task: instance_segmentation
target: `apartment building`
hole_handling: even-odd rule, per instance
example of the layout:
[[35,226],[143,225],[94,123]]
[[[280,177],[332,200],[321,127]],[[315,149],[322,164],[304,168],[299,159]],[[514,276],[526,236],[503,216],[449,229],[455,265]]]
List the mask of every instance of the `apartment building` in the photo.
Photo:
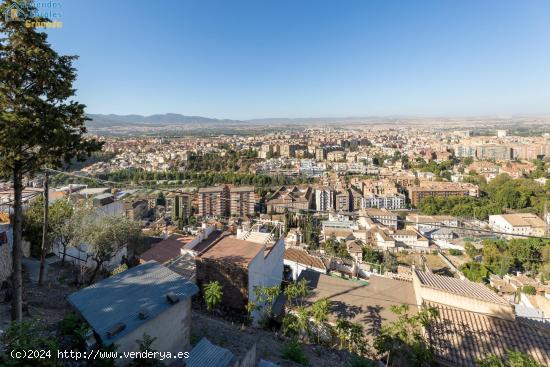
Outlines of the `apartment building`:
[[178,193],[173,196],[172,213],[172,220],[180,220],[178,219],[184,220],[188,219],[191,215],[192,209],[192,195],[188,193]]
[[230,215],[240,217],[247,216],[251,216],[255,213],[256,196],[253,186],[243,186],[241,187],[232,187],[229,192],[230,196]]
[[313,189],[308,186],[303,187],[295,186],[283,186],[276,191],[267,202],[267,209],[268,213],[272,213],[281,214],[287,211],[293,212],[297,212],[301,210],[307,210],[311,208],[314,202],[314,198]]
[[512,159],[512,151],[511,147],[503,145],[481,145],[476,147],[476,158],[483,160],[491,159],[498,160],[508,160]]
[[369,208],[365,208],[361,210],[360,214],[370,219],[375,223],[381,224],[385,226],[393,229],[397,229],[398,225],[398,218],[397,214],[395,214],[386,209]]
[[362,200],[362,208],[378,208],[382,209],[395,210],[402,209],[406,208],[406,199],[405,195],[401,194],[393,194],[385,195],[387,194],[379,195],[368,193]]
[[221,186],[202,188],[198,190],[198,215],[202,217],[207,216],[226,216],[229,212],[229,188],[225,185]]
[[429,196],[434,197],[465,196],[479,197],[479,188],[477,185],[466,183],[444,182],[421,182],[419,186],[408,187],[409,198],[413,206],[417,206],[421,199]]
[[340,211],[349,212],[350,210],[350,191],[346,189],[342,189],[344,190],[336,191],[334,193],[334,208],[336,211]]
[[344,160],[345,158],[345,152],[341,150],[335,150],[327,153],[327,160],[331,162],[339,162]]
[[332,192],[329,188],[323,187],[324,188],[319,188],[315,190],[315,200],[316,210],[325,212],[326,211],[330,211],[332,207],[332,203],[331,192]]

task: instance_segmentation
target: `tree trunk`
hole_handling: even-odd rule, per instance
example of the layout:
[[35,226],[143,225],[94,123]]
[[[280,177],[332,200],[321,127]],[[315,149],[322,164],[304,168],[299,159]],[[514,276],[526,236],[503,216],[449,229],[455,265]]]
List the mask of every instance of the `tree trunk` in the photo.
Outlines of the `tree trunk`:
[[63,252],[61,265],[64,266],[66,257],[67,245],[63,245]]
[[44,190],[43,195],[44,201],[44,205],[43,228],[43,232],[41,249],[40,256],[40,264],[39,277],[38,284],[43,286],[45,263],[45,259],[46,253],[48,246],[48,225],[49,197],[48,176],[48,172],[46,169],[45,174]]
[[95,267],[90,279],[88,285],[92,285],[98,272],[102,265],[102,262],[98,262],[96,259],[96,267]]
[[22,321],[22,301],[23,297],[22,266],[22,190],[22,174],[20,169],[17,165],[13,170],[14,193],[13,212],[13,251],[12,255],[13,269],[13,288],[12,311],[12,321]]

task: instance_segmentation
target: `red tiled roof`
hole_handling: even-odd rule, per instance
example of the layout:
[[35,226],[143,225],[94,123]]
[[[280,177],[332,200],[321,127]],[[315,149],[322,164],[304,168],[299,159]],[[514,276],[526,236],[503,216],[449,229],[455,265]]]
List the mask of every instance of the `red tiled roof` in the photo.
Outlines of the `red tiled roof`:
[[320,269],[326,269],[325,265],[320,258],[309,255],[306,251],[296,249],[289,248],[285,250],[284,259],[305,265],[309,267],[312,267]]
[[173,259],[181,254],[181,248],[185,246],[189,242],[194,238],[192,237],[176,235],[171,235],[171,236],[161,241],[154,244],[150,249],[146,251],[140,256],[141,262],[146,262],[152,260],[154,260],[161,264],[162,264]]
[[437,361],[445,365],[464,367],[474,367],[478,365],[477,361],[493,354],[503,358],[508,350],[518,351],[529,354],[542,365],[550,366],[550,329],[542,325],[521,320],[514,321],[458,309],[434,303],[426,304],[439,310],[439,314],[434,323],[428,328],[427,333],[434,350]]

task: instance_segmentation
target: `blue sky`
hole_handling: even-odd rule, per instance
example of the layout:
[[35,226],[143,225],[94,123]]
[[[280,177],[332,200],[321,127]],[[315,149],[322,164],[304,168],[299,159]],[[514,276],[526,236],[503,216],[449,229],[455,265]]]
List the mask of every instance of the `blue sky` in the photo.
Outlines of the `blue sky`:
[[87,105],[89,113],[148,114],[170,112],[221,118],[300,117],[398,115],[438,116],[449,115],[534,114],[550,113],[550,1],[489,0],[431,1],[351,0],[318,1],[300,0],[148,0],[56,0],[61,2],[63,28],[49,31],[51,44],[61,53],[78,55],[78,99]]

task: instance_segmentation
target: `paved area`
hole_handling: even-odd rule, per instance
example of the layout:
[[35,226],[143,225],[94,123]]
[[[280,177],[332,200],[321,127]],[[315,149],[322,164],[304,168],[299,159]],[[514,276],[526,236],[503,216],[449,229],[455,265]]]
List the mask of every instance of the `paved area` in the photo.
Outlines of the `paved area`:
[[335,321],[339,317],[362,323],[365,328],[366,335],[370,338],[376,336],[383,323],[394,321],[397,317],[390,311],[390,306],[405,303],[410,305],[411,311],[416,312],[417,308],[412,283],[375,276],[371,277],[368,283],[343,279],[310,271],[305,271],[301,274],[309,281],[313,291],[308,300],[310,302],[326,297],[330,302],[331,310],[331,321]]

